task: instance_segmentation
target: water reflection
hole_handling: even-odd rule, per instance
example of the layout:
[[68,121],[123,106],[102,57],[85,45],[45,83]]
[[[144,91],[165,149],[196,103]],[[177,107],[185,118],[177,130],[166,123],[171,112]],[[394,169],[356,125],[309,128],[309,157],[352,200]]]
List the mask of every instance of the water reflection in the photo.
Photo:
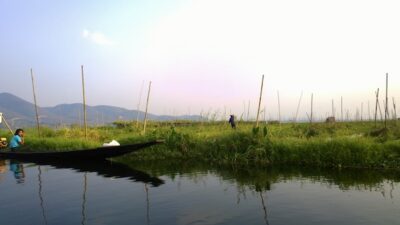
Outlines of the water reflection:
[[[20,185],[17,194],[15,190],[15,182],[10,170],[9,181],[0,183],[4,202],[12,202],[14,205],[0,206],[0,224],[166,224],[177,224],[181,225],[192,224],[265,224],[269,225],[288,224],[308,225],[313,224],[400,224],[397,216],[400,205],[399,176],[395,171],[330,169],[289,167],[247,168],[236,168],[190,162],[132,162],[128,164],[105,161],[101,162],[62,163],[42,162],[32,166],[24,164],[26,185]],[[28,213],[32,221],[17,216],[16,209]],[[129,179],[104,179],[104,177],[120,177]],[[167,184],[157,187],[165,182],[158,177],[162,175]],[[138,181],[142,184],[130,181]]]
[[[132,181],[137,182],[143,182],[144,186],[146,206],[146,224],[150,224],[150,210],[149,187],[157,187],[165,183],[164,181],[156,177],[151,176],[144,172],[131,168],[130,166],[115,162],[105,160],[101,161],[80,161],[74,162],[68,161],[64,162],[56,161],[55,162],[49,161],[29,161],[29,163],[35,163],[36,165],[29,165],[27,161],[22,162],[15,160],[8,160],[10,161],[0,160],[0,175],[7,173],[7,164],[9,165],[9,169],[12,173],[18,184],[24,183],[26,178],[24,166],[28,169],[32,169],[37,168],[37,190],[36,194],[38,197],[41,214],[42,220],[41,224],[48,225],[48,210],[46,206],[46,195],[48,195],[44,189],[48,185],[53,186],[55,183],[49,183],[44,180],[43,169],[42,167],[45,167],[45,172],[47,166],[57,169],[71,169],[82,173],[81,196],[81,217],[80,224],[84,225],[87,224],[87,212],[88,190],[88,186],[89,180],[88,173],[96,173],[100,176],[108,178],[127,178]],[[32,174],[32,172],[27,174]]]
[[144,187],[146,194],[146,224],[149,225],[150,223],[150,208],[149,193],[149,187],[148,189],[147,185],[146,183]]
[[40,201],[40,207],[42,212],[42,216],[44,221],[44,224],[47,225],[47,219],[45,211],[44,202],[42,191],[42,173],[41,166],[38,166],[38,184],[39,186],[38,193]]
[[25,181],[25,176],[24,167],[22,163],[18,161],[14,160],[10,160],[10,165],[9,163],[10,168],[9,168],[13,173],[16,180],[18,184],[23,184]]
[[81,225],[85,225],[86,223],[86,201],[87,185],[87,172],[85,172],[84,175],[83,191],[82,202],[82,218]]
[[133,168],[125,164],[105,160],[83,161],[81,160],[73,162],[74,161],[47,161],[49,160],[41,161],[36,160],[34,161],[24,161],[34,163],[38,165],[48,165],[56,168],[63,169],[72,169],[81,172],[85,173],[89,172],[94,172],[101,176],[105,177],[116,178],[127,178],[135,182],[141,182],[151,184],[154,188],[163,184],[165,182],[157,177],[151,176],[149,174]]
[[7,171],[6,161],[4,160],[0,160],[0,182],[1,182],[4,176]]
[[0,160],[0,172],[1,174],[5,173],[7,169],[6,165],[6,161],[4,160]]
[[190,174],[195,179],[196,174],[211,171],[220,177],[224,180],[233,180],[241,187],[247,187],[257,192],[263,192],[270,191],[274,183],[284,182],[294,180],[309,180],[312,182],[319,182],[328,187],[334,186],[342,190],[372,190],[379,191],[384,183],[388,181],[392,182],[400,182],[400,173],[395,170],[348,169],[330,168],[300,167],[288,166],[258,167],[232,167],[207,164],[190,161],[186,161],[164,162],[161,161],[157,162],[135,162],[131,164],[136,168],[158,176],[168,176],[173,179],[180,174]]
[[264,220],[266,225],[269,225],[268,216],[267,208],[266,203],[264,200],[263,193],[261,192],[259,192],[260,196],[263,209],[264,213]]
[[[302,217],[301,213],[312,215],[321,220],[326,220],[337,211],[344,213],[338,218],[333,218],[332,221],[339,221],[343,218],[349,219],[341,224],[351,224],[353,220],[360,224],[357,217],[350,219],[353,211],[368,212],[372,208],[363,202],[380,202],[382,208],[387,208],[385,216],[372,214],[363,220],[373,221],[380,219],[388,221],[399,221],[388,212],[396,207],[400,203],[399,192],[400,175],[398,171],[392,170],[345,169],[312,168],[302,167],[280,166],[259,168],[253,167],[222,167],[217,165],[197,163],[188,161],[181,162],[155,162],[151,163],[131,162],[134,167],[158,176],[166,176],[176,181],[176,188],[180,193],[182,180],[189,180],[197,184],[202,182],[212,176],[218,177],[221,184],[229,183],[235,187],[224,187],[224,195],[231,193],[233,188],[235,201],[237,205],[244,201],[246,206],[249,198],[258,198],[258,205],[264,224],[285,224],[281,222],[277,223],[277,217],[282,216],[283,211],[288,210],[292,216]],[[200,209],[190,211],[189,216],[182,217],[183,224],[195,223],[207,217],[209,221],[217,218],[213,212],[202,213]],[[341,208],[329,208],[334,204],[346,206]],[[320,212],[329,216],[324,218],[317,216]],[[303,208],[299,207],[302,201],[307,205]],[[347,208],[351,208],[350,204],[358,209],[349,209],[342,211]],[[330,209],[331,213],[323,210]],[[309,221],[312,225],[316,221]],[[294,224],[293,221],[286,224]],[[273,196],[271,201],[269,195]],[[224,220],[221,215],[219,219]],[[336,224],[332,222],[326,224]],[[195,212],[198,216],[194,217]],[[379,199],[380,193],[382,197]]]

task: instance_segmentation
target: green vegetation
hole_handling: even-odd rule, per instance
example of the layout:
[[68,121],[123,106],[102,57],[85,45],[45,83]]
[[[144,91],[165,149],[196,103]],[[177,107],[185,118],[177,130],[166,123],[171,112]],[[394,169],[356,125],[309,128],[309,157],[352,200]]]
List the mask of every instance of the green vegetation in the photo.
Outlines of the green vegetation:
[[[389,123],[388,129],[376,129],[373,122],[356,122],[328,124],[324,123],[311,124],[277,124],[263,125],[254,130],[252,123],[239,123],[236,130],[231,129],[228,124],[220,122],[192,122],[182,121],[171,123],[149,122],[146,135],[141,134],[141,126],[137,127],[135,122],[115,122],[113,126],[90,128],[88,134],[88,141],[85,140],[83,130],[76,127],[60,128],[56,129],[42,128],[42,138],[38,138],[35,128],[26,129],[26,143],[30,150],[35,151],[82,149],[99,146],[103,143],[114,139],[123,144],[134,143],[157,139],[165,139],[165,144],[153,147],[116,159],[123,162],[148,161],[158,161],[193,160],[236,167],[246,165],[267,165],[276,164],[288,166],[293,165],[302,165],[332,167],[389,168],[400,168],[400,128],[393,122]],[[1,134],[10,137],[3,129]]]

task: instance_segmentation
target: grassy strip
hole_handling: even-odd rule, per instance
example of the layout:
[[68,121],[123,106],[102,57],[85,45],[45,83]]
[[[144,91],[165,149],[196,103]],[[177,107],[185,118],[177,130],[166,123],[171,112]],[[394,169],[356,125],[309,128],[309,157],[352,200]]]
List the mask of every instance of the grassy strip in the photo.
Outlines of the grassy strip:
[[[62,128],[58,129],[42,128],[42,138],[35,136],[35,130],[27,129],[26,143],[31,151],[60,151],[98,147],[103,143],[115,139],[124,144],[143,142],[148,140],[165,139],[165,144],[157,146],[132,154],[122,157],[116,160],[127,162],[142,160],[200,160],[215,163],[235,166],[246,165],[268,165],[272,164],[291,165],[305,165],[335,167],[390,168],[400,168],[400,129],[393,124],[388,130],[375,129],[373,123],[368,122],[325,124],[315,124],[311,127],[307,124],[276,124],[254,129],[252,123],[238,123],[238,130],[233,130],[225,123],[182,123],[178,125],[165,123],[150,123],[146,135],[142,135],[140,131],[135,124],[126,122],[112,127],[98,127],[89,129],[89,139],[85,141],[83,131],[78,128]],[[0,135],[7,135],[3,130]]]
[[126,156],[124,160],[158,160],[181,159],[199,159],[206,161],[223,164],[242,165],[257,164],[262,165],[275,164],[298,165],[308,165],[332,167],[352,167],[375,168],[399,168],[400,162],[400,141],[388,141],[384,143],[376,142],[368,138],[319,138],[304,139],[286,138],[272,138],[256,136],[251,133],[240,132],[213,139],[207,139],[199,140],[189,135],[174,134],[170,136],[164,146],[159,146],[131,155]]
[[[284,130],[277,131],[278,127],[272,127],[273,132],[266,127],[257,130],[251,129],[235,131],[226,131],[214,136],[212,131],[206,135],[199,133],[182,132],[172,129],[166,135],[166,144],[128,156],[124,157],[122,161],[186,159],[198,159],[209,162],[234,165],[268,165],[272,164],[289,165],[302,165],[332,167],[388,168],[400,168],[400,140],[394,127],[394,132],[388,132],[381,136],[371,136],[365,124],[344,125],[340,128],[333,128],[323,124],[312,128],[317,135],[308,136],[309,128],[304,125],[285,125]],[[353,127],[359,125],[359,130]]]

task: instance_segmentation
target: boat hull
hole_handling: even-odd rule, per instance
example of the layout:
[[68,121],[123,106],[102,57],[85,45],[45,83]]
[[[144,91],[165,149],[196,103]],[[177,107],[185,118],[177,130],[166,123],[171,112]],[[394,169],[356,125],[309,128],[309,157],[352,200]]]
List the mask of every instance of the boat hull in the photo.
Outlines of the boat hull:
[[119,156],[140,150],[147,147],[162,143],[162,141],[150,141],[152,142],[141,143],[128,145],[116,146],[101,147],[93,149],[80,150],[59,152],[0,152],[0,158],[9,159],[32,160],[89,160],[100,160]]

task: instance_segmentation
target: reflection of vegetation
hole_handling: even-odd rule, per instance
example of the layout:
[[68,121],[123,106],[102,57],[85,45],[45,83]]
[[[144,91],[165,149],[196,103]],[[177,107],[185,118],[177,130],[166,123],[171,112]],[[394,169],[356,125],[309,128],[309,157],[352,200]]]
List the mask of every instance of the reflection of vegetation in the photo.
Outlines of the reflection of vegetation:
[[135,162],[128,165],[130,166],[145,171],[155,176],[169,176],[172,180],[181,174],[185,174],[185,176],[195,180],[204,173],[212,172],[226,181],[233,180],[239,185],[239,188],[249,188],[257,192],[261,192],[270,190],[273,184],[291,180],[301,180],[306,179],[315,182],[320,182],[330,186],[334,185],[343,190],[353,189],[362,190],[379,189],[384,182],[388,180],[395,182],[400,182],[400,176],[397,171],[387,170],[351,169],[335,169],[287,166],[259,167],[247,167],[235,168],[227,166],[222,166],[218,164],[200,163],[193,161],[175,161],[173,162],[159,161]]
[[114,126],[89,128],[89,140],[86,141],[82,130],[76,127],[72,127],[55,129],[43,128],[44,139],[35,137],[36,130],[27,129],[26,143],[28,148],[34,151],[81,149],[98,146],[115,138],[122,144],[141,142],[151,139],[164,139],[167,143],[127,156],[124,160],[179,160],[200,159],[212,163],[236,166],[281,164],[282,165],[299,165],[331,167],[400,168],[400,127],[393,125],[383,132],[374,128],[374,123],[368,122],[326,124],[325,123],[315,124],[311,127],[307,124],[273,124],[255,129],[251,123],[239,123],[236,130],[231,129],[222,122],[182,122],[169,123],[153,122],[149,124],[146,135],[142,135],[135,122],[116,122]]

